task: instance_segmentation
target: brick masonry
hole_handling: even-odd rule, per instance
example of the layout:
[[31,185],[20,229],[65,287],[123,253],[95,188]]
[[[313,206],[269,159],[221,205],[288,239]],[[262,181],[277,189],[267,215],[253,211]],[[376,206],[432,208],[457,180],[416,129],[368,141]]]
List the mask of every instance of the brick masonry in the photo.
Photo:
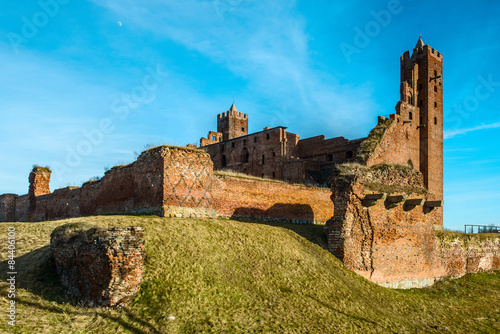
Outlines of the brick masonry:
[[[396,106],[396,112],[388,117],[379,117],[377,125],[366,138],[351,140],[341,137],[327,139],[323,136],[301,139],[299,135],[288,132],[285,127],[265,128],[260,132],[248,134],[248,115],[239,112],[233,103],[230,110],[217,116],[217,131],[210,131],[208,137],[200,139],[200,150],[190,144],[187,148],[164,146],[145,150],[133,164],[117,166],[106,172],[102,179],[85,183],[81,188],[71,187],[49,192],[50,169],[35,166],[30,176],[29,195],[0,195],[0,220],[42,220],[101,214],[152,214],[170,217],[212,217],[216,216],[307,223],[327,221],[330,251],[336,255],[351,269],[380,284],[395,287],[423,286],[447,275],[460,275],[465,272],[498,267],[496,246],[481,246],[481,252],[454,247],[438,248],[433,232],[443,226],[442,93],[442,55],[419,39],[411,55],[408,50],[400,57],[401,71],[400,100]],[[307,184],[331,185],[331,190],[281,182],[275,180]],[[243,175],[235,176],[218,170],[228,169],[249,175],[269,178],[265,180]],[[378,193],[384,199],[374,200]]]
[[85,304],[91,306],[120,308],[131,302],[139,289],[144,269],[145,254],[144,250],[143,237],[144,228],[136,226],[128,227],[117,227],[106,230],[91,228],[74,227],[69,224],[58,228],[51,234],[51,248],[56,266],[58,277],[62,285],[67,289],[68,293],[77,297]]
[[315,188],[278,182],[248,179],[240,177],[230,177],[218,176],[217,185],[214,189],[213,193],[215,201],[214,206],[218,215],[223,217],[256,219],[298,223],[319,223],[324,222],[332,216],[333,206],[330,197],[330,190],[323,188]]
[[[152,214],[169,217],[213,217],[217,215],[225,217],[263,219],[299,222],[303,223],[324,222],[330,218],[333,212],[329,189],[308,187],[304,185],[294,185],[278,181],[214,175],[212,162],[209,155],[201,150],[162,146],[145,151],[135,162],[128,165],[114,167],[105,173],[101,180],[86,182],[81,188],[69,187],[56,190],[52,193],[36,196],[36,204],[31,210],[28,220],[36,221],[102,214]],[[13,193],[0,196],[0,211],[4,220],[16,220],[25,217],[29,196],[18,196]]]

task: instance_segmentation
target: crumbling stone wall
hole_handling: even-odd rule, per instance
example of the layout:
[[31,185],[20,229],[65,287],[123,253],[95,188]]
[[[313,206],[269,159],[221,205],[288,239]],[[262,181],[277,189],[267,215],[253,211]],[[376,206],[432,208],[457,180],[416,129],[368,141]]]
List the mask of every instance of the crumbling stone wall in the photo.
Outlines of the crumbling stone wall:
[[295,223],[319,223],[324,222],[332,216],[333,207],[330,197],[330,190],[325,188],[314,188],[301,185],[295,185],[269,180],[262,180],[238,177],[225,176],[219,173],[217,185],[213,192],[217,215],[225,217],[258,219],[290,222]]
[[15,221],[15,204],[17,195],[15,194],[2,194],[4,195],[0,195],[0,222],[5,221],[6,221],[10,222]]
[[446,271],[446,276],[457,278],[469,273],[488,272],[494,270],[500,270],[500,236],[487,238],[477,235],[463,235],[455,237],[448,237],[445,232],[436,232],[437,255]]
[[30,183],[28,196],[29,197],[28,215],[34,211],[36,207],[36,197],[41,195],[50,194],[49,181],[50,183],[51,170],[46,167],[34,166],[29,176],[29,183]]
[[51,248],[56,266],[58,277],[62,285],[67,289],[68,293],[77,297],[84,303],[90,306],[113,307],[123,307],[132,301],[140,286],[144,269],[144,262],[145,256],[143,240],[144,228],[136,226],[128,227],[117,227],[106,230],[81,224],[67,224],[55,229],[51,236]]
[[80,187],[66,187],[64,188],[56,189],[53,193],[36,197],[36,206],[30,213],[29,221],[40,221],[52,219],[62,219],[80,216],[79,204],[80,194]]
[[428,201],[421,172],[402,166],[381,165],[370,168],[364,166],[347,164],[339,166],[332,182],[332,199],[334,203],[334,217],[327,222],[328,234],[328,245],[331,252],[341,259],[348,268],[377,283],[394,287],[418,287],[432,284],[437,277],[445,276],[445,271],[436,255],[436,249],[432,219],[436,206],[442,204]]

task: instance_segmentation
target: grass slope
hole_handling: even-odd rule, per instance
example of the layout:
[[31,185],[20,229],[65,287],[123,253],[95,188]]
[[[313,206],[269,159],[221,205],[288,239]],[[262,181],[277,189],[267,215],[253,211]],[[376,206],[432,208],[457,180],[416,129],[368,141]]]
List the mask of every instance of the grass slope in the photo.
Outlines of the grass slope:
[[[195,332],[238,333],[260,332],[269,333],[492,333],[500,332],[500,273],[468,275],[460,279],[438,283],[434,287],[418,290],[399,291],[382,288],[349,271],[333,256],[320,246],[325,242],[321,226],[306,226],[279,224],[270,225],[226,220],[203,220],[148,217],[102,216],[37,223],[0,223],[0,234],[5,241],[8,226],[16,226],[18,255],[17,264],[18,276],[16,301],[17,309],[17,326],[13,328],[7,325],[6,247],[4,242],[0,249],[0,271],[2,276],[0,304],[3,316],[0,322],[0,332],[4,333],[191,333]],[[48,243],[52,229],[68,222],[80,222],[94,224],[104,227],[138,225],[146,226],[145,241],[147,255],[145,279],[135,300],[128,308],[121,310],[91,309],[81,307],[73,300],[67,297],[55,278]]]

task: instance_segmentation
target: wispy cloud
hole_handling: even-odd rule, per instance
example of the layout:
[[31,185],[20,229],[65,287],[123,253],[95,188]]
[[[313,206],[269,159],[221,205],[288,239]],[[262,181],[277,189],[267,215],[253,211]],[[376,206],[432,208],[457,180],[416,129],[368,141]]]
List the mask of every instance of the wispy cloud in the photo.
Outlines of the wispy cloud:
[[[371,98],[371,89],[368,85],[353,87],[341,85],[332,77],[328,77],[314,69],[311,63],[309,45],[310,38],[304,18],[297,11],[294,1],[237,2],[228,14],[222,17],[218,15],[213,2],[188,0],[182,3],[172,2],[125,0],[93,1],[108,9],[118,18],[127,17],[127,22],[135,28],[174,42],[200,54],[223,66],[248,82],[248,91],[240,93],[256,96],[271,103],[285,105],[289,111],[299,118],[307,119],[309,128],[317,130],[315,134],[326,130],[348,136],[361,136],[374,121],[373,113],[376,108]],[[270,121],[274,116],[269,109],[258,110],[261,115],[252,114],[256,118]]]
[[465,134],[471,132],[483,130],[490,129],[500,128],[500,122],[496,122],[496,123],[489,124],[485,124],[469,128],[458,129],[454,130],[445,130],[443,135],[444,139],[449,139],[459,135]]

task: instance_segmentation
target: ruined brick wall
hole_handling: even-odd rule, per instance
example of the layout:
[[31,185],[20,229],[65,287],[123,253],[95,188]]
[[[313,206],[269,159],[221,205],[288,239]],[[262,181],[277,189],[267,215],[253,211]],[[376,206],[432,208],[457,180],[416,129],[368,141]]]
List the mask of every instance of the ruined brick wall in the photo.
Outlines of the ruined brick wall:
[[165,148],[159,152],[161,154],[163,163],[163,179],[162,204],[164,212],[163,214],[168,216],[181,213],[178,208],[190,208],[191,214],[212,215],[212,211],[214,199],[212,194],[214,185],[213,170],[213,164],[209,154],[203,151]]
[[30,185],[28,194],[29,198],[28,215],[36,208],[36,197],[41,195],[50,194],[49,181],[50,183],[51,170],[45,167],[34,166],[29,176],[29,181]]
[[283,166],[285,162],[289,161],[294,152],[295,141],[287,142],[288,138],[294,139],[294,135],[290,136],[283,127],[277,127],[249,135],[202,147],[201,148],[210,154],[215,169],[230,169],[239,172],[260,177],[283,179]]
[[29,195],[24,195],[16,197],[15,214],[15,221],[19,221],[20,220],[27,215],[28,211],[29,203],[30,202]]
[[330,138],[325,140],[325,136],[323,135],[299,140],[298,145],[300,158],[310,162],[318,162],[333,166],[335,164],[354,161],[358,149],[364,138],[355,140],[349,140],[343,137]]
[[240,218],[248,218],[303,223],[324,222],[332,216],[333,209],[329,189],[313,188],[290,184],[233,177],[221,177],[217,186],[214,190],[215,208],[218,215],[227,217]]
[[17,195],[15,194],[2,194],[4,195],[0,195],[0,222],[11,222],[15,221],[16,199]]
[[[82,215],[108,214],[113,213],[146,214],[150,214],[163,215],[164,195],[165,160],[169,155],[170,150],[167,146],[163,146],[147,150],[140,155],[136,161],[130,164],[122,166],[117,166],[107,171],[102,179],[85,183],[82,187],[80,194],[80,210]],[[185,185],[181,184],[178,188],[179,190]]]
[[144,228],[136,226],[128,227],[117,227],[106,230],[69,224],[58,228],[51,234],[51,248],[55,262],[58,276],[61,283],[69,293],[77,297],[86,305],[105,307],[122,307],[127,305],[133,298],[139,289],[143,274],[145,254],[144,250],[143,237]]
[[447,276],[457,278],[469,273],[488,272],[494,270],[500,270],[500,238],[482,239],[478,236],[472,236],[465,240],[458,238],[447,240],[441,237],[437,237],[437,255],[445,269]]
[[[365,162],[367,166],[371,166],[384,163],[407,165],[417,170],[419,169],[420,160],[420,151],[418,122],[414,120],[410,120],[408,114],[408,106],[405,103],[401,108],[402,114],[391,115],[392,123],[386,128],[382,137],[374,149],[367,158]],[[384,122],[386,119],[379,119],[379,122]]]
[[49,185],[51,173],[52,173],[50,169],[46,167],[34,166],[29,176],[29,184],[30,182],[29,194],[33,194],[33,196],[38,196],[48,194],[50,193]]
[[[436,212],[427,205],[436,205],[427,200],[427,196],[422,176],[418,171],[412,169],[388,166],[378,166],[373,168],[351,165],[339,169],[332,183],[332,199],[334,203],[334,216],[328,223],[328,243],[330,251],[342,260],[347,267],[375,282],[394,287],[418,287],[432,284],[436,277],[445,276],[445,271],[436,255],[436,249],[432,217]],[[372,198],[379,196],[378,200]]]
[[36,197],[36,206],[30,213],[29,221],[40,221],[56,219],[62,219],[80,216],[79,203],[80,187],[67,187],[65,188],[56,189],[53,193]]

